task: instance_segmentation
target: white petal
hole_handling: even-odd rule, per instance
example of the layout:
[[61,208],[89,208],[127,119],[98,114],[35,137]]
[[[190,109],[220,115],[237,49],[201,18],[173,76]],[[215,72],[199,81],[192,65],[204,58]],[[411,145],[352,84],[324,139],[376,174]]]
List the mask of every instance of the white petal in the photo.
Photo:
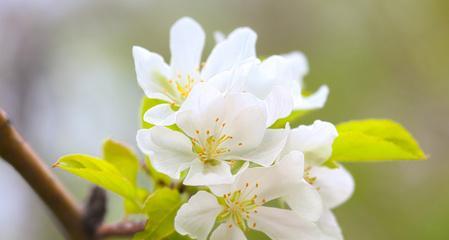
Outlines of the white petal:
[[254,219],[255,225],[249,224],[250,227],[263,232],[267,235],[274,240],[317,240],[320,236],[320,232],[317,226],[313,223],[305,220],[300,217],[294,212],[290,210],[267,207],[257,207],[257,213],[252,215]]
[[299,110],[306,110],[322,108],[326,102],[329,93],[329,89],[326,85],[322,85],[316,92],[309,96],[305,97],[300,95],[302,93],[296,93],[295,98],[294,109]]
[[337,221],[333,213],[329,210],[328,210],[323,213],[321,217],[317,223],[318,227],[321,229],[322,235],[320,239],[321,240],[344,240],[341,230]]
[[229,227],[229,225],[225,223],[223,223],[213,232],[210,238],[210,240],[246,240],[245,234],[242,231],[238,226],[234,225],[231,226],[233,227]]
[[214,34],[214,39],[216,43],[217,44],[225,40],[226,38],[225,34],[224,33],[219,31],[215,31]]
[[168,175],[173,178],[179,179],[180,174],[184,169],[188,168],[196,156],[192,151],[192,148],[190,140],[182,134],[164,127],[156,126],[150,129],[142,129],[137,132],[137,143],[142,152],[150,156],[150,159],[155,169],[158,171]]
[[293,106],[293,99],[288,89],[284,87],[280,86],[275,86],[265,100],[267,108],[267,126],[271,126],[275,121],[281,118],[287,117],[292,112]]
[[193,74],[198,68],[200,63],[202,51],[204,46],[205,38],[205,34],[203,30],[199,24],[193,19],[188,17],[184,17],[177,21],[172,27],[170,33],[171,66],[176,72],[183,75],[188,74]]
[[331,156],[332,150],[332,146],[334,139],[339,135],[334,125],[330,123],[317,120],[310,126],[302,125],[295,129],[292,129],[284,151],[287,152],[294,150],[300,151],[304,153],[306,163],[312,165],[320,165],[324,162]]
[[244,153],[239,156],[233,156],[236,158],[253,162],[259,164],[263,166],[270,166],[276,159],[282,151],[285,145],[288,138],[289,130],[285,129],[266,129],[262,141],[257,147],[253,149],[248,152]]
[[349,199],[354,191],[354,181],[350,173],[342,166],[336,169],[332,169],[325,167],[320,167],[312,167],[311,172],[311,176],[316,177],[316,182],[315,180],[314,186],[318,188],[324,203],[328,208],[334,208],[340,205]]
[[189,201],[180,208],[177,213],[174,223],[176,231],[181,234],[184,235],[188,234],[190,237],[201,240],[205,240],[209,234],[215,224],[215,220],[218,215],[222,210],[222,208],[217,201],[215,196],[207,192],[203,191],[198,191],[195,195],[191,197]]
[[230,167],[227,163],[220,161],[215,165],[205,164],[197,159],[192,165],[184,181],[184,185],[197,186],[213,185],[222,184],[228,184],[233,182],[234,180]]
[[165,96],[165,92],[171,90],[170,85],[167,80],[171,77],[171,70],[160,55],[150,52],[143,48],[134,45],[133,50],[133,55],[138,82],[141,87],[144,91],[147,96],[151,98],[156,98],[164,100],[171,100]]
[[304,181],[303,181],[295,187],[295,191],[291,191],[289,195],[284,198],[289,207],[299,215],[305,219],[312,221],[317,221],[320,217],[323,210],[323,206],[322,201],[320,195],[317,190]]
[[172,110],[171,105],[169,104],[160,104],[153,107],[147,111],[144,115],[144,119],[145,121],[154,125],[161,126],[168,126],[174,124],[176,120],[176,112]]
[[242,190],[242,199],[249,199],[256,195],[258,203],[263,203],[282,197],[289,195],[293,191],[297,191],[297,185],[303,181],[301,177],[301,171],[303,171],[303,165],[304,165],[302,152],[292,152],[284,159],[273,166],[269,167],[256,167],[247,169],[236,177],[235,183],[231,187],[231,192],[238,190]]
[[293,69],[293,74],[294,80],[302,82],[302,78],[309,72],[309,67],[307,59],[305,55],[301,52],[297,51],[282,55],[284,57],[288,60],[291,66],[292,71]]
[[260,60],[256,58],[248,58],[240,64],[229,70],[223,71],[212,76],[207,82],[214,86],[219,90],[224,93],[231,92],[248,92],[253,93],[247,90],[245,86],[250,78],[250,76],[254,71],[253,69],[257,68]]
[[252,30],[248,28],[239,28],[232,32],[227,39],[221,42],[215,46],[206,62],[204,67],[201,73],[202,79],[206,80],[218,73],[222,71],[230,69],[235,66],[242,63],[242,61],[250,57],[255,57],[255,45],[257,37],[256,33]]

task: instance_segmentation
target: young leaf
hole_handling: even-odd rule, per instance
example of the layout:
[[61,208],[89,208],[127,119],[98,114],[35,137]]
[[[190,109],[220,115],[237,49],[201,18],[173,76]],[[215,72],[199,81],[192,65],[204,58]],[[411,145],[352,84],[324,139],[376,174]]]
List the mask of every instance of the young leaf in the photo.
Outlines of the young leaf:
[[139,214],[143,212],[143,204],[148,195],[149,194],[147,190],[143,188],[137,188],[137,198],[135,201],[131,201],[127,199],[124,199],[124,205],[125,213],[128,214]]
[[426,156],[420,148],[418,144],[409,132],[399,124],[390,120],[381,120],[372,119],[368,120],[350,121],[338,125],[337,128],[339,135],[336,139],[333,145],[333,152],[330,161],[349,162],[363,162],[387,160],[425,160]]
[[98,185],[134,202],[136,198],[136,191],[135,184],[133,183],[119,171],[117,169],[114,165],[104,160],[91,156],[79,154],[74,154],[61,157],[53,166],[58,167],[91,182]]
[[139,167],[139,161],[137,157],[131,149],[124,145],[118,142],[111,139],[109,139],[104,142],[103,147],[103,156],[105,160],[115,166],[131,183],[136,184],[137,179],[137,175]]
[[151,99],[147,97],[144,96],[141,101],[140,108],[139,117],[141,125],[141,127],[147,129],[152,127],[153,125],[145,121],[144,120],[144,115],[146,111],[155,106],[162,103],[165,103],[165,101],[157,99]]
[[174,219],[178,210],[182,204],[183,201],[179,193],[175,190],[170,189],[166,188],[162,188],[157,190],[148,197],[144,204],[144,210],[147,216],[148,216],[148,220],[144,231],[135,235],[134,238],[135,240],[139,239],[140,240],[144,239],[149,240],[157,240],[164,239],[169,236],[174,232]]
[[153,185],[155,189],[156,189],[170,185],[171,181],[171,178],[168,176],[164,174],[157,171],[154,168],[151,163],[148,157],[145,157],[145,163],[148,171],[147,171],[153,181]]
[[277,120],[270,128],[284,128],[287,122],[290,123],[291,128],[292,127],[295,127],[299,125],[302,117],[311,112],[310,110],[296,110],[292,112],[288,117]]

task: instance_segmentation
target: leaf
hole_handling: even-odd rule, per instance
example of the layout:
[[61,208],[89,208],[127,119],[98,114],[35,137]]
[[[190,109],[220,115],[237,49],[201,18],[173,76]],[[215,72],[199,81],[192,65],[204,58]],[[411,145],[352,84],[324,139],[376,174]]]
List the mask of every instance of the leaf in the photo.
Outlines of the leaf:
[[155,189],[156,189],[170,185],[172,180],[171,179],[169,176],[159,172],[153,167],[148,157],[145,157],[145,163],[149,174],[153,181],[153,185]]
[[135,235],[133,239],[138,240],[136,239],[143,240],[141,239],[152,240],[158,240],[163,239],[171,235],[174,231],[174,219],[178,210],[182,204],[183,201],[179,193],[175,190],[170,189],[166,188],[162,188],[157,190],[152,194],[148,197],[144,204],[144,212],[149,218],[146,224],[144,231],[139,233]]
[[281,119],[277,120],[270,128],[285,128],[286,123],[290,123],[291,128],[292,127],[295,127],[299,125],[302,117],[311,112],[310,110],[294,110],[288,117]]
[[136,184],[137,179],[137,175],[139,167],[139,161],[137,157],[132,150],[123,144],[119,142],[115,141],[111,139],[109,139],[104,142],[103,147],[103,156],[105,160],[115,166],[131,183]]
[[411,134],[399,124],[390,120],[369,119],[369,120],[350,121],[338,125],[337,128],[339,135],[334,142],[332,156],[329,161],[351,162],[367,162],[387,160],[425,160],[427,158]]
[[143,204],[148,195],[149,194],[147,190],[143,188],[137,188],[137,198],[135,201],[131,201],[127,199],[124,199],[124,205],[125,213],[128,214],[139,214],[143,212]]
[[62,156],[61,158],[53,165],[80,177],[95,184],[111,191],[134,202],[136,198],[136,193],[135,184],[133,183],[126,177],[113,165],[105,160],[87,155],[77,154]]
[[146,111],[155,106],[162,103],[166,103],[165,101],[157,99],[151,99],[147,97],[144,96],[141,101],[140,108],[139,116],[141,127],[147,129],[153,127],[153,124],[147,123],[149,122],[144,121],[144,115]]

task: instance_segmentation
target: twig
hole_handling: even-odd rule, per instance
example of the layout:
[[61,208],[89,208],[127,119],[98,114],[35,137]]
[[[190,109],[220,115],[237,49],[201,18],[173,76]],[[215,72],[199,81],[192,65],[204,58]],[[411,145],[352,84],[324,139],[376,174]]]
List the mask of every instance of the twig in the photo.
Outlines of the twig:
[[86,239],[85,233],[83,229],[81,209],[77,205],[74,200],[50,171],[23,139],[17,131],[12,126],[5,113],[0,108],[0,156],[3,158],[16,169],[39,196],[58,220],[65,231],[66,236],[71,239],[78,240]]
[[145,221],[139,222],[135,222],[125,221],[120,223],[112,224],[105,224],[101,226],[97,229],[97,237],[101,239],[102,238],[110,237],[114,236],[118,237],[131,236],[138,232],[143,231],[145,227],[146,222]]

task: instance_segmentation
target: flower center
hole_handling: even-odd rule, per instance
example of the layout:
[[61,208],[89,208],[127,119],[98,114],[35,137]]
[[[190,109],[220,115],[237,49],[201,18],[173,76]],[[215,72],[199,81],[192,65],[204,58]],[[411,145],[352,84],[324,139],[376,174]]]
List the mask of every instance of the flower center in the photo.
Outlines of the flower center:
[[251,188],[250,183],[246,183],[243,189],[228,193],[223,195],[223,198],[220,198],[220,202],[223,206],[223,211],[219,215],[218,219],[222,221],[233,220],[229,222],[228,228],[232,228],[234,223],[244,231],[247,231],[248,226],[255,227],[256,225],[255,220],[250,218],[252,214],[257,214],[257,208],[262,205],[266,203],[265,199],[260,199],[257,195],[252,193],[254,189],[259,188],[259,183],[257,183]]
[[[218,117],[214,120],[216,125],[213,131],[207,129],[203,133],[199,130],[195,130],[196,137],[192,138],[191,139],[193,151],[198,154],[200,159],[203,163],[215,165],[216,164],[220,156],[231,151],[231,149],[223,146],[223,142],[224,143],[234,138],[226,134],[223,134],[223,130],[226,126],[225,122],[221,123]],[[238,145],[240,146],[244,143],[240,143]]]

